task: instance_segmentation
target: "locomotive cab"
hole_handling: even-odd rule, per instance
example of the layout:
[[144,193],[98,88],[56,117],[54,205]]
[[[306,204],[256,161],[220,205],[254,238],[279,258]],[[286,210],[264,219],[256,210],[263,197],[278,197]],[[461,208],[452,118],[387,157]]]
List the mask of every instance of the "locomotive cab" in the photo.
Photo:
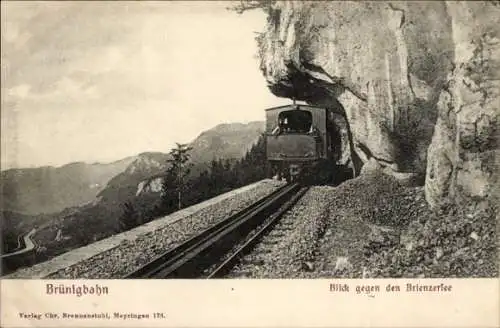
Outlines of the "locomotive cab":
[[273,108],[266,110],[266,149],[267,157],[277,173],[279,179],[283,176],[289,181],[296,181],[300,176],[304,176],[304,172],[319,161],[328,159],[330,146],[327,137],[327,109],[304,105],[289,105]]

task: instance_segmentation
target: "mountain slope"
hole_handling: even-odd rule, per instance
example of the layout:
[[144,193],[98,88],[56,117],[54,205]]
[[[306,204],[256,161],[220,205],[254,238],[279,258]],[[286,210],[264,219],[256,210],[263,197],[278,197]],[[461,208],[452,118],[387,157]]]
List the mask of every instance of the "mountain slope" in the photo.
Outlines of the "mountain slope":
[[190,144],[193,149],[191,153],[192,163],[202,163],[209,162],[215,158],[235,159],[240,158],[245,154],[258,139],[259,135],[264,131],[265,123],[262,121],[257,121],[246,124],[240,123],[220,124],[213,128],[202,133]]
[[167,168],[168,160],[171,156],[168,154],[157,152],[147,152],[139,154],[133,162],[122,172],[111,179],[103,190],[97,195],[98,201],[111,204],[115,203],[118,205],[122,204],[128,199],[136,194],[137,187],[142,181],[162,174]]
[[72,163],[59,167],[46,167],[22,169],[11,169],[1,172],[1,187],[2,210],[11,211],[28,214],[34,214],[58,212],[68,207],[77,206],[93,200],[98,193],[106,186],[110,179],[126,169],[129,164],[133,161],[135,157],[130,157],[118,161],[106,164],[95,163],[89,164],[80,162]]

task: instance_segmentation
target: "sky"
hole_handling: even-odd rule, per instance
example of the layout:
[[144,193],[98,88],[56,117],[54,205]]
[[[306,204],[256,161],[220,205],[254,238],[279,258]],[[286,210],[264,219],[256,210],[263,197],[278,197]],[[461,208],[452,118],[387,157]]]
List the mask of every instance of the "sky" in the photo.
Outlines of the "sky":
[[95,162],[109,162],[147,151],[168,152],[175,142],[190,142],[203,131],[222,123],[264,120],[264,108],[290,103],[289,99],[277,98],[271,94],[259,69],[255,33],[264,30],[266,18],[264,12],[258,9],[239,14],[225,9],[231,4],[227,2],[15,2],[1,2],[1,168],[6,169],[15,167],[58,166],[74,161]]

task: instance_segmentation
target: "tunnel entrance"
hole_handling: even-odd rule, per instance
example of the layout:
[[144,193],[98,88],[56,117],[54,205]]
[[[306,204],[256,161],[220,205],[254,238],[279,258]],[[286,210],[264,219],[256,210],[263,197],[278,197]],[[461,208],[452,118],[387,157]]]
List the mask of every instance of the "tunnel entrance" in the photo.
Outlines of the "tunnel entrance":
[[[269,85],[270,91],[277,96],[292,99],[295,105],[295,101],[302,101],[309,105],[326,109],[328,113],[326,122],[328,126],[329,136],[323,136],[325,141],[328,139],[327,143],[340,151],[329,151],[332,155],[328,161],[324,161],[321,165],[330,165],[335,172],[333,176],[333,184],[337,185],[348,179],[354,178],[359,175],[363,162],[356,152],[352,135],[349,123],[344,106],[338,101],[338,97],[347,90],[341,82],[331,82],[336,80],[327,74],[322,68],[311,65],[301,62],[302,67],[299,69],[291,62],[286,64],[287,68],[287,75],[283,76],[281,80]],[[320,74],[320,77],[314,77],[318,74],[310,74],[310,71]]]
[[349,179],[351,179],[357,176],[361,166],[355,161],[357,160],[360,162],[355,152],[353,145],[352,137],[348,121],[343,111],[343,106],[342,108],[339,102],[338,107],[330,108],[331,113],[330,124],[332,124],[332,133],[330,137],[333,147],[340,149],[340,152],[333,152],[338,156],[334,159],[334,163],[336,172],[334,180],[332,182],[335,186]]
[[[334,166],[335,173],[332,181],[332,185],[338,185],[345,181],[353,178],[359,175],[363,162],[355,151],[353,138],[345,110],[342,104],[336,98],[330,97],[314,97],[307,102],[315,106],[327,108],[329,115],[327,124],[329,124],[331,132],[329,136],[332,146],[341,151],[333,151],[331,165]],[[318,92],[314,93],[317,96]]]

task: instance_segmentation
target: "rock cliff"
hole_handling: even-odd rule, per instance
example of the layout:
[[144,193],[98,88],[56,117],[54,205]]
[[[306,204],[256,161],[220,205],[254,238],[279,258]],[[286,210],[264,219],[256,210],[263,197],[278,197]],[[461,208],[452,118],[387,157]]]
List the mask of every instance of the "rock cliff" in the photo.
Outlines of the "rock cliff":
[[479,203],[491,199],[496,181],[497,130],[499,94],[500,5],[490,2],[289,2],[275,1],[267,8],[268,20],[265,32],[257,38],[261,60],[261,69],[274,95],[306,101],[311,104],[335,108],[347,118],[353,138],[353,147],[356,155],[364,163],[374,158],[387,171],[397,175],[403,172],[414,173],[425,179],[427,201],[433,206],[465,199]]

